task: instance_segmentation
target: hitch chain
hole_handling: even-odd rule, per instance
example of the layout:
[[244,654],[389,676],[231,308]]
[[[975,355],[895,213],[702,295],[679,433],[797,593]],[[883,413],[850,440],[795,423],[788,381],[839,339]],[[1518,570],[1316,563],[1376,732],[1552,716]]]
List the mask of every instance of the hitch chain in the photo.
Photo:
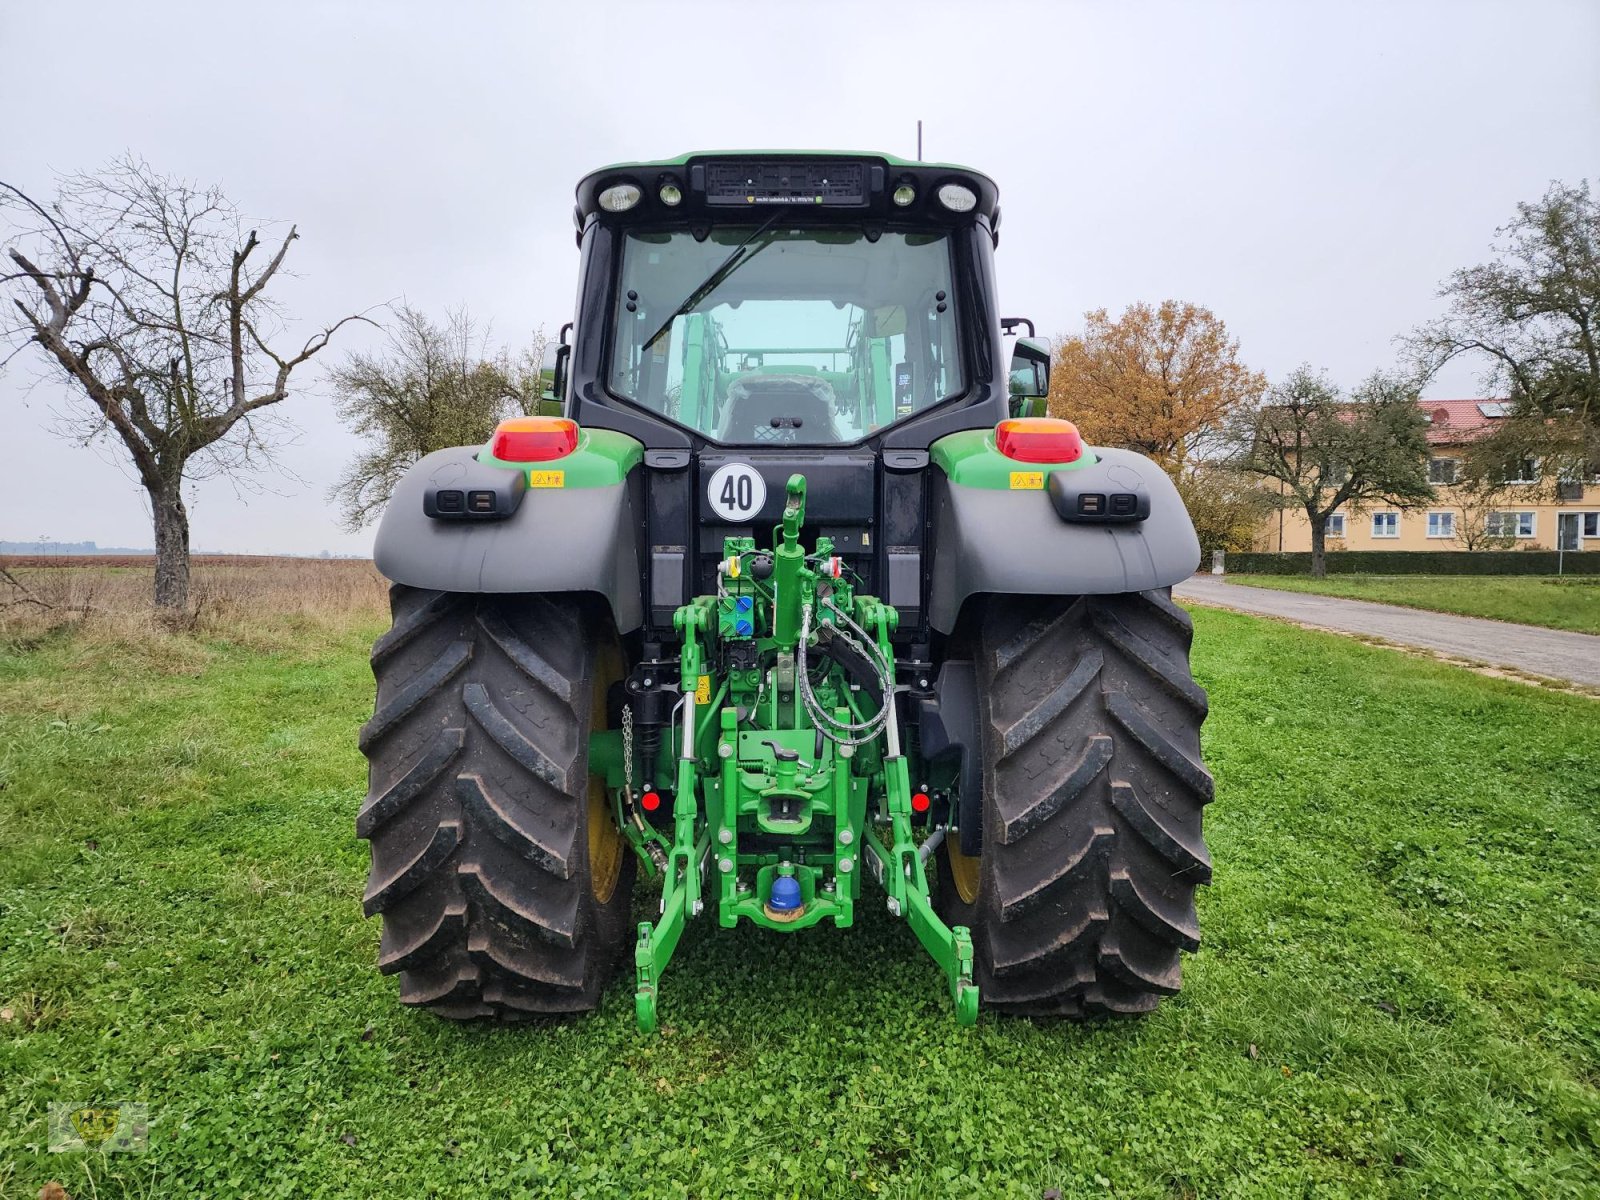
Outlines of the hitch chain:
[[634,738],[633,717],[631,703],[624,703],[622,714],[624,786],[631,807],[633,791],[633,762]]

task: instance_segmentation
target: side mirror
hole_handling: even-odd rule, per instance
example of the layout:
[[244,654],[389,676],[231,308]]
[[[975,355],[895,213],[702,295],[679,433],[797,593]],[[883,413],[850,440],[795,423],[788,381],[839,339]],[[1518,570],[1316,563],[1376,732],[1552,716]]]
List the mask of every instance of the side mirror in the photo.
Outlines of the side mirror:
[[564,406],[569,362],[571,354],[571,346],[566,340],[574,326],[570,322],[562,326],[556,351],[550,387],[544,392],[543,401],[555,403],[558,414]]
[[571,346],[562,345],[557,348],[550,386],[544,393],[543,400],[559,405],[563,403],[566,387],[566,379],[571,351]]
[[1049,351],[1038,342],[1027,338],[1018,338],[1014,348],[1009,371],[1009,410],[1011,415],[1019,417],[1044,415],[1049,390],[1051,363]]

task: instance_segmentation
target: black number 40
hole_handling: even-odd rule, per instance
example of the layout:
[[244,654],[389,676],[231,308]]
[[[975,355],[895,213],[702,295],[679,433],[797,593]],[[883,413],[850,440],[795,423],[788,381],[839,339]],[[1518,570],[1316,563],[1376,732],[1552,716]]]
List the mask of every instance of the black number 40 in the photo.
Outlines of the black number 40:
[[735,511],[747,511],[754,507],[753,480],[747,473],[728,477],[724,482],[720,498],[723,506]]

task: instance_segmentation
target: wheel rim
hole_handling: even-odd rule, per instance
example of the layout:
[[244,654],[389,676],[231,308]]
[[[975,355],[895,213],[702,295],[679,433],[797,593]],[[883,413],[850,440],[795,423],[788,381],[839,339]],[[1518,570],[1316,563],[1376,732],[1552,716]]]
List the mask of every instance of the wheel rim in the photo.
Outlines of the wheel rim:
[[945,845],[950,877],[961,900],[967,904],[975,903],[978,895],[980,874],[980,857],[969,856],[962,852],[959,842],[959,831],[952,829],[946,834]]
[[[603,904],[611,899],[620,875],[623,855],[626,851],[622,836],[613,819],[607,787],[603,776],[590,774],[588,790],[588,847],[591,889],[596,900]],[[611,683],[622,677],[621,651],[614,641],[608,640],[601,649],[593,688],[590,730],[607,730],[607,698]]]

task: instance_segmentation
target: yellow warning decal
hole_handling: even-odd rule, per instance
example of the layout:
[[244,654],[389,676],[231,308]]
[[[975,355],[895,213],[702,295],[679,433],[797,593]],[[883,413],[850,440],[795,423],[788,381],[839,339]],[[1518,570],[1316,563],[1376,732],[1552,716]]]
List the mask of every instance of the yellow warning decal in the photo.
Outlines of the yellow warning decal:
[[1042,490],[1044,486],[1044,472],[1012,471],[1010,475],[1010,490]]
[[533,488],[564,488],[564,470],[530,470],[528,476],[528,487]]
[[711,677],[707,674],[701,674],[698,679],[695,695],[696,704],[709,704],[711,699]]

